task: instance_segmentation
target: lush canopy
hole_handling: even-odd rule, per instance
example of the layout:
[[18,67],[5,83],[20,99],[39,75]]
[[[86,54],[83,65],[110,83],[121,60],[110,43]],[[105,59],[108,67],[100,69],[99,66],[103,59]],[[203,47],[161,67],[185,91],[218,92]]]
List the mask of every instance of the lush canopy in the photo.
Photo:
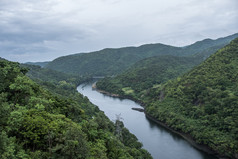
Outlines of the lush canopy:
[[[58,84],[56,79],[49,80],[44,83],[42,79],[33,78],[38,82],[44,86],[44,88],[26,76],[27,69],[19,66],[19,64],[0,59],[0,148],[0,158],[4,159],[27,158],[37,158],[41,159],[48,158],[67,158],[76,159],[80,158],[91,159],[95,158],[108,159],[106,158],[115,159],[120,158],[124,159],[133,158],[151,158],[150,154],[145,150],[141,149],[142,144],[138,142],[136,137],[120,124],[123,138],[130,138],[130,140],[122,140],[116,136],[115,128],[115,124],[110,121],[98,108],[90,103],[88,99],[75,91],[76,85],[69,80],[59,81]],[[42,74],[38,77],[43,77],[44,70],[39,70]],[[67,84],[72,86],[65,89]],[[30,78],[35,74],[29,74]],[[53,90],[57,90],[56,94]]]

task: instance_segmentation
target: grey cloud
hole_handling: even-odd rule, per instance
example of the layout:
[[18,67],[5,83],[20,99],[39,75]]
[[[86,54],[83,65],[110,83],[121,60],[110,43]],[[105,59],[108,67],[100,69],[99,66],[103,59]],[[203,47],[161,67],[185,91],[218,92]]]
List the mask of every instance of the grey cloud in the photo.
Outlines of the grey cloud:
[[180,46],[186,45],[205,38],[217,38],[238,32],[238,0],[213,0],[209,1],[205,0],[142,0],[97,0],[93,1],[83,0],[78,1],[70,0],[44,0],[40,1],[36,0],[0,0],[0,56],[4,57],[10,60],[25,62],[26,61],[38,61],[51,60],[59,56],[66,55],[72,53],[92,51],[102,49],[106,47],[119,47],[144,44],[145,43],[155,43],[157,42]]

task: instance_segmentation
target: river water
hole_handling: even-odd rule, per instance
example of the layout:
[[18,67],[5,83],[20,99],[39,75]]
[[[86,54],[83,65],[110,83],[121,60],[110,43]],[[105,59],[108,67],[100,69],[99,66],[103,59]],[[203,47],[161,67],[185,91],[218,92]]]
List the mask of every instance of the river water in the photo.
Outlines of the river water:
[[129,129],[131,133],[135,134],[139,141],[143,143],[143,147],[150,152],[154,159],[217,159],[217,158],[199,150],[190,145],[188,142],[178,135],[166,129],[150,120],[146,118],[144,113],[133,110],[130,108],[142,108],[140,105],[131,100],[125,99],[121,99],[107,96],[96,91],[92,89],[93,82],[88,82],[81,85],[77,88],[79,92],[85,96],[87,96],[90,101],[94,104],[98,106],[112,121],[116,121],[116,115],[120,115],[121,119],[124,123],[125,127]]

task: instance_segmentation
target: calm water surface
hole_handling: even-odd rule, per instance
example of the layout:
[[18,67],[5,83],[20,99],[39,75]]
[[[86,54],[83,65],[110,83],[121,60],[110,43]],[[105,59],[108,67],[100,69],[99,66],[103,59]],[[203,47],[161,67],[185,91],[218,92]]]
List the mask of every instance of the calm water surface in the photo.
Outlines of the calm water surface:
[[94,82],[90,82],[80,85],[77,90],[84,95],[88,97],[91,102],[96,105],[114,122],[116,118],[116,115],[120,115],[124,124],[132,133],[136,135],[139,141],[143,143],[143,147],[150,152],[154,159],[218,159],[214,157],[196,149],[189,144],[188,142],[178,135],[168,130],[149,120],[145,117],[144,113],[132,110],[131,108],[143,108],[132,100],[115,98],[104,95],[92,89],[92,83]]

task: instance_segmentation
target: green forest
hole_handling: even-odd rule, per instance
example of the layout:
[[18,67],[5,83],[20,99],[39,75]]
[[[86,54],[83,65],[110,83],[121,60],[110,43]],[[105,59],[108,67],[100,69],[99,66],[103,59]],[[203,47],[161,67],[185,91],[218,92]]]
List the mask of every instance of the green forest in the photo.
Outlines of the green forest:
[[[141,102],[145,105],[146,114],[163,123],[177,131],[189,134],[197,143],[207,145],[221,156],[225,156],[231,158],[235,158],[238,154],[238,39],[235,39],[228,45],[219,50],[208,58],[203,62],[189,71],[195,64],[190,58],[190,64],[183,61],[183,65],[171,57],[165,62],[153,64],[156,59],[147,59],[139,63],[144,66],[139,68],[139,64],[132,67],[116,77],[103,79],[97,83],[97,88],[121,95],[125,97],[129,97]],[[171,77],[171,67],[174,72]],[[157,66],[153,70],[152,66]]]
[[[238,37],[238,34],[234,34],[223,38],[215,39],[217,40],[206,39],[184,47],[176,47],[168,45],[160,44],[161,43],[155,44],[148,44],[137,47],[113,48],[104,49],[99,51],[92,52],[86,53],[82,53],[60,57],[52,61],[47,63],[44,67],[63,72],[67,73],[71,73],[76,75],[97,76],[110,76],[117,75],[127,69],[131,66],[137,62],[146,58],[164,55],[183,56],[195,56],[200,53],[200,58],[207,58],[208,56],[226,45],[232,40]],[[38,63],[38,65],[42,65],[42,63]]]
[[[75,79],[75,76],[63,74],[59,76],[59,72],[28,65],[28,66],[2,59],[0,59],[0,150],[0,158],[3,159],[39,159],[53,158],[90,159],[108,159],[122,159],[135,158],[139,159],[148,158],[152,158],[150,154],[142,148],[142,144],[138,142],[137,138],[126,129],[121,121],[111,122],[95,105],[91,104],[87,98],[76,92],[76,85],[86,79],[84,78]],[[121,133],[115,131],[116,125],[121,127]]]
[[152,87],[156,87],[161,84],[182,74],[191,69],[202,61],[201,58],[193,57],[188,57],[166,56],[156,56],[158,57],[153,57],[142,60],[136,63],[131,67],[122,73],[115,77],[109,77],[105,78],[97,83],[98,89],[102,89],[109,92],[112,92],[121,96],[128,97],[135,99],[140,98],[144,93],[145,95],[146,90]]

